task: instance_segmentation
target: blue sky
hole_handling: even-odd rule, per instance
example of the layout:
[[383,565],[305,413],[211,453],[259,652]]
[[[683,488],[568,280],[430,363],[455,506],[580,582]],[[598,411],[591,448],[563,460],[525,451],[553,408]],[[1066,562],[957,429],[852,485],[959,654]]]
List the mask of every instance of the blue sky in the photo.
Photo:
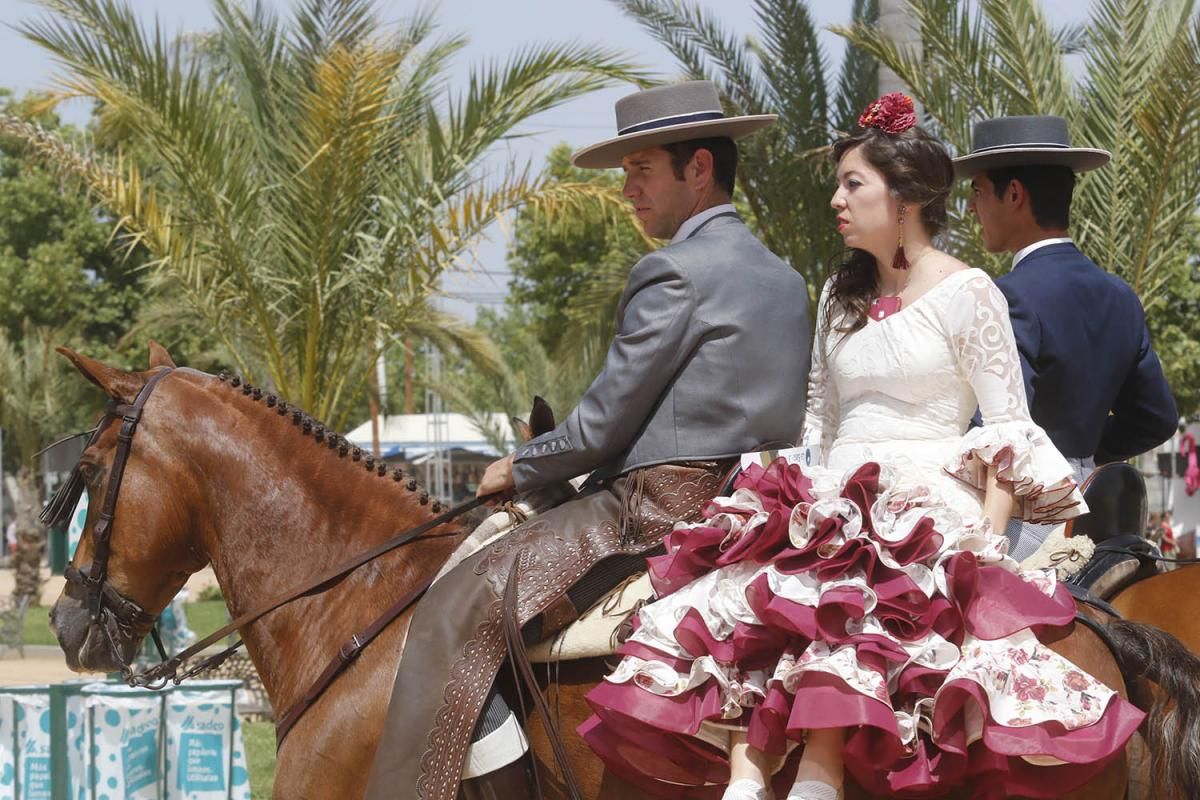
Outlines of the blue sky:
[[[677,71],[664,49],[606,0],[441,0],[438,17],[444,30],[466,33],[470,42],[456,63],[452,80],[465,85],[470,65],[489,59],[503,59],[526,44],[578,40],[623,49],[648,68],[669,76]],[[497,168],[514,159],[540,165],[549,149],[561,141],[579,147],[610,135],[613,123],[612,103],[628,89],[618,88],[597,92],[534,118],[520,133],[524,135],[503,145],[488,161]],[[22,92],[51,85],[57,68],[53,61],[13,29],[21,21],[44,12],[28,0],[0,0],[0,85]],[[494,227],[491,237],[466,259],[471,273],[453,276],[446,282],[447,308],[470,317],[477,303],[495,304],[503,298],[508,277],[505,271],[503,233]],[[207,0],[127,0],[147,21],[157,15],[168,31],[191,31],[207,27],[212,22]],[[751,35],[756,29],[752,3],[748,0],[703,0],[702,4],[717,14],[735,32]],[[1057,24],[1084,22],[1091,4],[1088,0],[1056,0],[1046,4],[1051,21]],[[821,26],[848,22],[851,0],[809,0],[809,6]],[[411,0],[380,0],[384,21],[401,19],[419,5]],[[824,31],[821,44],[833,65],[841,62],[841,39]],[[87,118],[86,106],[63,109],[64,118],[78,122]],[[281,8],[287,0],[276,0]]]

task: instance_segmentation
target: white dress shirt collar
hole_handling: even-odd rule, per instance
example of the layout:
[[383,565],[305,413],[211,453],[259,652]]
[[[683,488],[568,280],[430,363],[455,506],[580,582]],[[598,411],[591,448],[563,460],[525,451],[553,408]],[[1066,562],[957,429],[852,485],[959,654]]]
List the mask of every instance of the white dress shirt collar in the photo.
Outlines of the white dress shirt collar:
[[1019,263],[1035,251],[1047,246],[1064,243],[1072,243],[1071,237],[1058,237],[1056,238],[1049,238],[1038,241],[1024,247],[1015,254],[1012,261],[1011,269],[1015,269]]
[[686,239],[701,225],[716,216],[725,213],[737,213],[734,205],[728,203],[714,206],[699,212],[683,222],[677,232],[670,240],[670,245]]

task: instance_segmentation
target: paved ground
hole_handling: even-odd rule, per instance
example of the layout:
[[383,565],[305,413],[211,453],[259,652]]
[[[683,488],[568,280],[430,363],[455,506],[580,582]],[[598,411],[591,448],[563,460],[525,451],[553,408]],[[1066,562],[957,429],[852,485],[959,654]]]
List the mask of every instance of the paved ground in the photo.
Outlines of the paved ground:
[[[26,646],[23,660],[15,651],[7,650],[0,657],[0,686],[9,686],[60,682],[64,680],[85,677],[68,669],[61,651],[57,647],[39,646]],[[61,591],[64,582],[62,576],[49,576],[42,592],[42,603],[48,606],[53,604]],[[210,569],[206,569],[192,576],[188,583],[194,598],[203,587],[217,583]],[[0,567],[0,597],[7,597],[14,587],[13,570]],[[96,674],[96,679],[103,679],[102,675]]]

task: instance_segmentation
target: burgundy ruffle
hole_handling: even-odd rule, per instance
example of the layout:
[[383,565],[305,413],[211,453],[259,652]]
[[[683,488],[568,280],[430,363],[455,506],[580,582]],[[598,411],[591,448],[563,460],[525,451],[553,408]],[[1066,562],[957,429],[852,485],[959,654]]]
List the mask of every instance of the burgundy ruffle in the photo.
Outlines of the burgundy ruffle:
[[[1071,624],[1075,602],[1062,585],[1050,596],[1003,567],[982,563],[970,552],[956,552],[943,563],[948,596],[928,596],[901,567],[932,561],[945,540],[928,515],[897,541],[877,538],[871,511],[881,491],[879,465],[866,463],[845,482],[840,494],[860,511],[863,536],[843,538],[849,519],[831,514],[797,547],[788,536],[794,516],[802,526],[814,502],[813,482],[797,465],[776,461],[765,469],[754,464],[737,479],[734,496],[715,500],[705,512],[709,524],[675,530],[665,538],[666,554],[649,560],[651,578],[661,597],[679,590],[711,571],[736,564],[771,565],[780,575],[815,575],[825,588],[813,607],[772,592],[769,576],[761,573],[745,586],[745,600],[760,624],[736,623],[728,636],[713,635],[698,610],[688,609],[672,632],[684,659],[632,640],[619,648],[622,655],[660,662],[685,675],[695,659],[705,656],[743,672],[773,669],[784,653],[802,654],[815,642],[853,650],[859,669],[878,673],[881,697],[866,695],[833,673],[812,668],[792,675],[790,692],[779,679],[767,682],[766,696],[736,719],[726,719],[721,685],[713,678],[680,695],[655,694],[632,681],[600,684],[587,697],[596,714],[579,731],[612,771],[631,783],[661,797],[719,798],[729,774],[725,753],[696,737],[705,721],[743,727],[754,746],[779,756],[808,729],[841,727],[853,729],[846,747],[846,770],[868,791],[882,795],[937,797],[968,784],[976,787],[976,797],[1056,797],[1092,780],[1123,747],[1142,719],[1142,712],[1114,696],[1097,723],[1073,730],[1053,721],[1015,729],[991,719],[987,694],[972,680],[946,682],[949,672],[915,663],[900,642],[918,643],[935,636],[959,646],[968,635],[985,640],[1003,639],[1029,627],[1036,632]],[[895,712],[936,696],[931,731],[922,729],[906,748]],[[967,743],[965,716],[968,702],[984,710],[982,739]],[[889,635],[878,635],[857,625],[868,613],[867,589],[848,580],[863,577],[874,596],[870,614]],[[1049,755],[1067,764],[1037,767],[1023,760],[1025,755]],[[887,674],[896,672],[890,696],[882,685]]]

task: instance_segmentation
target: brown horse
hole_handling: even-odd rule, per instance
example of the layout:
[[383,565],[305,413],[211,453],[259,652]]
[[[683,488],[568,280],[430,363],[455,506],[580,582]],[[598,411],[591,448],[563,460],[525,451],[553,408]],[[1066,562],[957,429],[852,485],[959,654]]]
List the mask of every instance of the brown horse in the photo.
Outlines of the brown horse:
[[[191,573],[211,563],[234,616],[325,571],[330,566],[434,516],[414,485],[363,463],[297,411],[281,414],[274,397],[195,371],[179,368],[161,380],[145,406],[116,501],[107,576],[109,587],[153,614],[163,609]],[[313,681],[345,639],[434,572],[466,534],[462,529],[444,527],[247,626],[241,633],[275,710],[287,709]],[[274,795],[289,800],[361,797],[379,736],[408,622],[406,613],[362,653],[299,721],[279,749]],[[1077,625],[1051,646],[1111,686],[1123,690],[1122,670],[1159,682],[1174,702],[1173,716],[1158,708],[1152,721],[1184,743],[1200,742],[1200,663],[1179,646],[1134,624],[1109,624],[1121,664],[1093,632]],[[143,636],[105,616],[93,623],[80,586],[70,583],[52,610],[51,623],[72,669],[111,672],[129,663]],[[551,706],[559,708],[569,757],[588,798],[645,798],[606,771],[573,731],[589,714],[583,695],[608,669],[600,659],[564,665]],[[92,561],[99,503],[112,477],[119,415],[83,453],[80,469],[93,502],[73,567]],[[63,350],[82,373],[119,403],[131,403],[151,377],[174,365],[163,349],[152,343],[150,372],[127,372]],[[1070,797],[1116,800],[1125,796],[1127,763],[1119,757],[1090,785]],[[535,718],[528,727],[546,798],[566,797],[555,775],[545,736]],[[1175,760],[1167,779],[1187,797],[1200,797],[1200,770],[1195,759]],[[1152,638],[1158,660],[1136,661]]]
[[1188,565],[1141,580],[1119,591],[1111,601],[1111,605],[1128,619],[1153,625],[1173,635],[1194,653],[1200,653],[1200,570],[1200,566]]

